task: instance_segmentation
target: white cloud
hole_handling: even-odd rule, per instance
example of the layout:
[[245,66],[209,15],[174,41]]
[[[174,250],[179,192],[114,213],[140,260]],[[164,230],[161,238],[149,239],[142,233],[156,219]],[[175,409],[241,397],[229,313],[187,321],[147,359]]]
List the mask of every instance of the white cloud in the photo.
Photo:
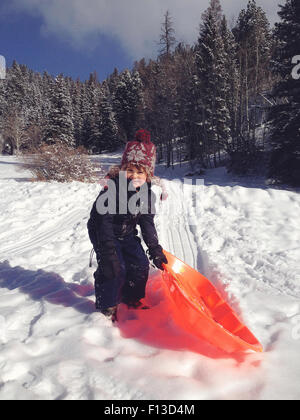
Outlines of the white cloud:
[[[12,0],[11,5],[14,11],[27,12],[41,16],[43,20],[42,32],[49,36],[54,36],[70,41],[75,48],[88,48],[91,43],[101,39],[98,35],[106,35],[116,38],[131,58],[137,59],[143,56],[149,57],[154,55],[157,51],[157,42],[159,38],[160,28],[164,13],[169,10],[173,20],[177,40],[193,44],[197,40],[199,24],[203,12],[207,7],[210,0],[70,0]],[[224,11],[230,20],[233,16],[237,17],[241,9],[247,5],[248,0],[222,0],[222,5]],[[263,7],[272,23],[276,18],[278,0],[257,0],[257,4]]]

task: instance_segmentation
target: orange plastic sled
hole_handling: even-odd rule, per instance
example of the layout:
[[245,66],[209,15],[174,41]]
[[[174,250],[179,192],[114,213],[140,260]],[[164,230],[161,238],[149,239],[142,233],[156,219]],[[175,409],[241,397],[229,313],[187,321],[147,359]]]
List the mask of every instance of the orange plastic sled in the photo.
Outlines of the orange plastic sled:
[[251,350],[257,352],[263,352],[262,345],[242,322],[238,318],[231,307],[224,300],[209,280],[201,274],[180,260],[170,253],[164,250],[164,252],[168,260],[168,264],[164,264],[164,268],[163,277],[172,302],[173,310],[173,315],[182,327],[213,345],[229,353]]

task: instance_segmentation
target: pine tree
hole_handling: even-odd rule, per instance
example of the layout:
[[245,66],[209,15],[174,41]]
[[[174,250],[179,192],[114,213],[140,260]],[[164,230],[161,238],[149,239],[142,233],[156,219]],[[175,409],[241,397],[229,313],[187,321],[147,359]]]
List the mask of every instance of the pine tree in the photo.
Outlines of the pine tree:
[[[174,68],[173,72],[176,84],[176,89],[174,105],[174,123],[176,131],[175,134],[177,138],[176,147],[177,158],[181,161],[190,157],[191,161],[196,155],[203,163],[203,149],[201,146],[200,141],[196,139],[198,132],[199,113],[198,104],[199,99],[198,94],[198,90],[194,89],[195,79],[195,64],[194,51],[190,46],[179,43],[174,52]],[[199,147],[196,152],[195,148],[198,143]]]
[[273,149],[270,172],[270,176],[274,179],[281,182],[285,182],[295,186],[300,186],[300,79],[293,78],[293,68],[295,64],[292,63],[293,57],[299,55],[300,35],[300,4],[298,0],[286,0],[285,4],[280,6],[279,14],[281,21],[275,25],[275,35],[277,39],[277,47],[274,54],[273,65],[273,69],[276,75],[280,76],[280,80],[275,87],[274,93],[277,103],[271,110],[270,114],[271,132],[271,141]]
[[[220,3],[220,0],[210,0],[210,4],[209,6],[202,15],[202,21],[205,22],[208,17],[209,14],[213,16],[219,29],[220,29],[223,17],[222,7]],[[200,29],[203,29],[201,25],[200,23]]]
[[26,86],[23,73],[21,68],[19,64],[14,60],[12,66],[9,70],[7,76],[7,99],[10,110],[14,109],[18,112],[22,112],[24,103],[26,98]]
[[5,79],[0,79],[0,133],[3,129],[3,126],[5,118],[6,113],[8,108],[7,93],[7,80]]
[[74,135],[76,146],[80,146],[81,144],[81,133],[83,122],[83,120],[81,112],[81,98],[82,90],[81,85],[82,85],[79,79],[75,80],[77,81],[72,81],[71,84],[70,88],[70,92],[72,104],[73,117]]
[[233,33],[229,29],[227,23],[226,17],[223,16],[221,23],[220,31],[224,47],[225,58],[224,61],[225,71],[226,97],[226,102],[228,109],[230,117],[230,127],[232,139],[228,146],[228,151],[233,151],[237,149],[238,127],[237,121],[238,113],[238,105],[239,81],[237,57],[237,45]]
[[59,75],[55,80],[51,94],[51,109],[49,117],[48,124],[45,135],[45,140],[50,144],[59,140],[70,146],[75,146],[73,119],[71,98],[67,87],[67,83],[63,76],[64,75]]
[[6,101],[7,106],[3,115],[3,122],[2,124],[5,138],[11,143],[14,149],[18,153],[23,145],[25,145],[26,141],[25,133],[28,120],[27,106],[28,106],[27,97],[28,99],[29,86],[26,66],[19,65],[14,59],[11,69],[8,68],[5,92],[6,96]]
[[86,117],[85,124],[85,128],[88,130],[86,134],[89,134],[86,139],[87,143],[87,148],[94,153],[98,153],[98,146],[100,142],[100,135],[101,135],[99,126],[100,124],[100,108],[99,108],[101,97],[101,90],[97,75],[95,72],[90,75],[89,81],[87,83],[87,90],[86,90],[88,102],[87,107],[85,111]]
[[225,62],[225,53],[224,46],[215,17],[209,12],[206,17],[201,28],[196,51],[196,58],[197,76],[199,80],[201,88],[202,123],[203,137],[214,156],[214,164],[217,165],[217,154],[222,148],[227,148],[230,136],[230,122],[229,113],[226,102],[227,90],[226,80],[228,77],[226,73]]
[[[144,119],[143,123],[144,127],[148,127],[155,136],[156,140],[156,144],[160,143],[161,134],[159,117],[162,115],[162,111],[159,107],[157,98],[160,94],[161,86],[159,78],[159,67],[158,61],[150,60],[147,66],[143,61],[143,60],[135,65],[135,69],[140,75],[143,87],[143,114]],[[158,149],[161,151],[161,148]]]
[[101,153],[101,146],[100,148],[101,142],[100,120],[101,117],[100,112],[100,104],[97,102],[94,107],[93,112],[89,117],[87,121],[89,125],[90,135],[88,139],[88,150],[90,150],[93,154],[97,153],[95,154]]
[[38,73],[35,74],[33,71],[27,69],[27,77],[26,77],[28,85],[26,101],[26,121],[29,126],[35,125],[40,126],[43,124],[42,117],[43,98],[41,90],[42,79],[40,74]]
[[201,162],[201,165],[206,166],[210,164],[206,160],[208,152],[207,151],[208,142],[203,121],[203,105],[201,91],[201,84],[198,76],[195,71],[194,75],[188,79],[186,90],[183,119],[184,121],[183,132],[186,137],[187,151],[189,160],[191,161],[196,158]]
[[118,136],[118,127],[112,107],[109,95],[109,90],[104,88],[103,96],[102,96],[99,109],[100,113],[100,125],[99,123],[100,135],[99,148],[101,153],[102,150],[107,150],[111,151],[116,150],[119,145],[120,147],[120,142]]
[[117,84],[116,85],[113,98],[113,106],[116,117],[119,124],[126,137],[126,141],[132,137],[137,126],[142,117],[143,111],[143,91],[142,93],[143,86],[138,72],[136,71],[131,74],[130,70],[125,70],[121,75]]
[[88,151],[90,148],[89,140],[91,135],[91,121],[92,109],[90,97],[89,92],[90,88],[87,82],[81,83],[80,102],[80,107],[81,125],[78,144],[84,146]]
[[55,81],[53,77],[47,72],[45,71],[42,76],[42,79],[40,87],[42,98],[42,120],[44,121],[44,125],[47,126],[46,120],[47,122],[48,120],[50,115],[51,107],[51,100],[52,94],[54,87]]

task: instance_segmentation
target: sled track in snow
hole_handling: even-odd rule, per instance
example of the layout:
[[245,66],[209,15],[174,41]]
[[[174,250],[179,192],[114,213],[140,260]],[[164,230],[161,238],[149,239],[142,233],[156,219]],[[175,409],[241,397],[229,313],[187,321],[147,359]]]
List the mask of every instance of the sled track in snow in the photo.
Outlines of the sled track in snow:
[[5,258],[5,254],[13,253],[15,255],[19,255],[28,250],[36,248],[37,246],[41,246],[48,243],[52,239],[59,235],[63,231],[67,230],[78,224],[78,221],[82,220],[83,214],[86,215],[86,209],[78,209],[69,213],[59,220],[52,229],[48,227],[48,228],[41,231],[35,235],[32,235],[30,239],[22,242],[17,245],[12,245],[0,251]]
[[[171,253],[175,254],[179,258],[185,261],[197,269],[199,258],[199,252],[201,253],[196,235],[190,222],[193,221],[194,214],[193,209],[194,203],[190,202],[185,203],[185,198],[183,194],[182,184],[176,184],[171,181],[168,184],[169,202],[176,203],[176,208],[168,207],[168,212],[159,217],[158,222],[158,228],[163,227],[162,231],[167,233],[160,233],[167,236],[167,246]],[[188,212],[191,211],[192,218],[190,218]]]

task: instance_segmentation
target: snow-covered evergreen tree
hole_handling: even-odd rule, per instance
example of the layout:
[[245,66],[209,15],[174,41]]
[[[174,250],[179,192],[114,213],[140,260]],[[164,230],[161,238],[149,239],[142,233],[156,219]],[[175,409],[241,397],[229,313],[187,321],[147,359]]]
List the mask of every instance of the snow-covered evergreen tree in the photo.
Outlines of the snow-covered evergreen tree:
[[184,112],[184,128],[183,133],[187,138],[187,147],[188,157],[191,161],[196,158],[200,161],[203,166],[206,166],[205,159],[206,161],[206,149],[208,145],[207,143],[203,125],[203,105],[201,93],[201,84],[198,75],[196,73],[188,79],[186,90]]
[[31,70],[27,69],[27,81],[29,89],[27,90],[26,103],[26,120],[28,125],[31,126],[33,125],[42,126],[43,122],[42,116],[43,100],[44,100],[41,89],[42,82],[42,78],[39,73],[35,73]]
[[277,47],[274,54],[273,70],[281,78],[274,90],[274,96],[277,100],[277,104],[271,109],[270,116],[271,127],[272,129],[271,139],[273,150],[270,174],[272,178],[282,182],[286,182],[300,187],[300,79],[293,78],[293,57],[300,55],[300,5],[299,0],[286,0],[285,4],[280,6],[280,22],[276,23],[275,34],[277,41]]
[[[221,0],[210,0],[210,2],[209,6],[202,15],[202,21],[205,22],[208,17],[209,13],[210,14],[214,17],[218,27],[220,29],[223,17],[222,7],[220,1]],[[202,27],[202,24],[200,24],[200,29],[204,29]]]
[[65,78],[61,74],[56,77],[51,94],[51,108],[48,123],[45,134],[45,140],[49,143],[53,143],[59,140],[70,146],[75,146],[74,131],[72,108],[72,104],[70,95]]
[[19,111],[17,112],[22,112],[24,104],[26,99],[26,95],[28,87],[25,81],[24,75],[21,68],[19,64],[14,60],[12,65],[7,74],[7,92],[6,90],[8,106],[11,112],[12,109]]
[[100,133],[99,144],[99,152],[106,150],[115,150],[120,144],[118,137],[118,127],[113,110],[108,89],[104,88],[103,95],[100,102],[99,111],[100,116],[99,129]]
[[55,81],[53,77],[47,72],[45,71],[42,76],[42,79],[40,87],[41,92],[42,96],[42,119],[44,122],[44,128],[46,128],[48,119],[49,119],[51,108],[51,100],[53,88]]
[[118,122],[125,134],[127,141],[131,139],[137,126],[139,120],[140,120],[143,108],[143,94],[142,89],[143,87],[141,79],[138,72],[136,71],[131,74],[130,70],[125,70],[121,75],[115,88],[113,100],[113,106],[116,116]]
[[88,128],[90,134],[88,138],[88,149],[92,151],[93,153],[98,151],[98,146],[100,142],[100,93],[99,95],[100,90],[94,85],[90,85],[89,88],[90,106],[89,104],[90,112],[87,117],[86,124],[86,128]]
[[82,145],[88,150],[92,152],[97,150],[97,144],[99,143],[100,133],[99,128],[100,120],[99,107],[101,96],[101,87],[96,73],[95,72],[90,75],[89,80],[81,84],[81,88],[79,94],[79,100],[80,126],[80,131],[78,139],[78,144]]
[[28,93],[30,89],[27,74],[27,70],[26,66],[20,66],[14,59],[12,66],[7,72],[5,84],[5,88],[3,92],[6,96],[4,101],[6,108],[4,109],[2,126],[4,138],[9,141],[17,152],[19,152],[21,148],[26,142],[25,132],[28,121],[28,115],[27,111],[28,101]]
[[228,108],[230,119],[230,128],[232,139],[228,146],[228,150],[232,151],[237,149],[238,129],[237,119],[238,115],[238,109],[239,79],[237,57],[237,45],[233,33],[228,27],[226,18],[224,15],[221,22],[220,31],[224,47],[224,63],[225,71],[224,73],[226,89],[225,88],[226,96],[226,103]]
[[83,120],[81,112],[81,101],[82,87],[81,89],[82,84],[81,84],[80,80],[73,81],[72,79],[70,87],[70,92],[72,104],[74,133],[74,135],[76,146],[80,146],[81,144],[81,132],[82,128]]
[[89,149],[89,140],[91,133],[91,124],[90,120],[91,110],[91,103],[90,98],[88,93],[89,89],[87,82],[81,84],[80,100],[80,104],[81,126],[80,132],[79,139],[78,143],[87,149]]
[[216,165],[217,152],[222,148],[227,148],[230,137],[230,119],[226,101],[228,88],[226,81],[229,77],[226,73],[224,44],[215,18],[210,11],[206,16],[200,31],[198,42],[196,49],[196,69],[201,88],[202,125],[204,139],[214,155],[214,161]]
[[3,129],[3,125],[5,120],[5,116],[8,108],[7,93],[7,80],[5,79],[0,79],[0,133]]

